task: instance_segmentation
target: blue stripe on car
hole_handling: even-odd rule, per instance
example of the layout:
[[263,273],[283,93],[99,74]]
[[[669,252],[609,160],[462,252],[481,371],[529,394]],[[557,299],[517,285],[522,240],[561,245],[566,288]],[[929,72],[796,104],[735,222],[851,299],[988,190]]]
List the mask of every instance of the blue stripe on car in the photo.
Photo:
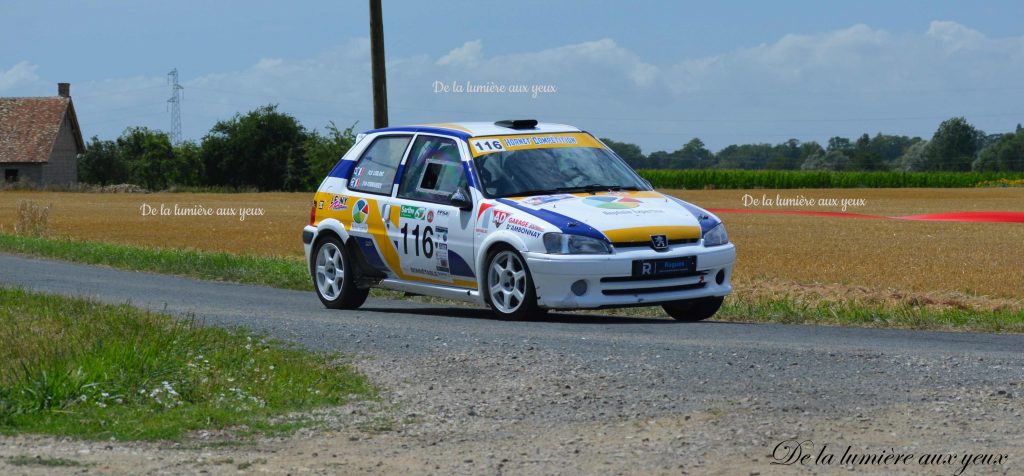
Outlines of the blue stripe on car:
[[481,190],[476,178],[473,168],[472,162],[467,161],[463,161],[463,167],[467,180],[469,186],[476,189]]
[[332,170],[328,176],[345,179],[347,180],[349,177],[355,164],[355,160],[340,160]]
[[604,236],[601,232],[591,226],[555,212],[542,209],[531,209],[521,205],[511,200],[501,198],[496,201],[512,207],[546,221],[559,228],[563,233],[581,235],[599,239],[609,242],[608,238]]
[[399,166],[394,177],[392,186],[393,185],[399,185],[403,175],[405,164],[404,162],[399,165]]
[[425,126],[406,126],[404,127],[392,127],[372,130],[365,132],[368,134],[386,132],[402,132],[415,133],[419,132],[426,133],[430,133],[457,137],[465,140],[471,137],[469,133],[453,129]]
[[379,254],[375,244],[371,238],[357,236],[353,236],[357,241],[364,257],[365,257],[368,263],[375,268],[385,272],[390,271]]
[[719,219],[705,210],[689,203],[676,197],[666,195],[666,196],[685,208],[695,217],[696,217],[700,225],[702,236],[713,228],[721,223]]
[[458,254],[450,250],[448,252],[450,271],[453,275],[475,278],[475,275],[472,269],[465,260]]

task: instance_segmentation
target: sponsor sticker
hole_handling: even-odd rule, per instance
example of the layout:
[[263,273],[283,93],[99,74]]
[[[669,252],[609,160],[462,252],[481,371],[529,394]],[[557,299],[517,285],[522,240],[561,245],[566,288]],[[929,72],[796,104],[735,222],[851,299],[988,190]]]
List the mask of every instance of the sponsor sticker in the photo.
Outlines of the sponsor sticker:
[[421,212],[422,208],[410,205],[401,205],[400,216],[402,218],[409,218],[416,219]]
[[570,136],[543,136],[541,137],[533,137],[530,139],[534,145],[563,144],[577,144],[578,141],[576,137]]
[[491,205],[484,203],[481,207],[478,213],[477,226],[476,224],[475,232],[479,234],[487,234],[494,210]]
[[536,196],[525,199],[523,199],[520,203],[533,206],[539,206],[544,204],[568,199],[575,198],[573,195],[567,194],[558,194],[556,195],[548,195]]
[[638,207],[643,203],[641,200],[629,197],[624,197],[608,195],[602,195],[600,196],[593,196],[584,198],[583,203],[590,206],[603,209],[611,209],[615,210],[630,209]]
[[495,228],[499,228],[506,220],[511,213],[507,211],[495,210],[493,213],[493,223]]
[[368,226],[367,222],[369,217],[370,207],[369,203],[364,199],[359,199],[355,204],[351,211],[352,223],[351,227],[353,231],[359,231],[364,232],[368,230]]
[[440,242],[436,244],[435,254],[436,256],[436,267],[439,272],[446,274],[450,274],[450,268],[448,256],[448,243]]
[[601,143],[588,134],[580,132],[574,133],[560,133],[539,135],[524,135],[492,136],[481,138],[475,138],[470,141],[471,149],[474,156],[478,156],[491,153],[497,153],[536,148],[575,147],[604,148]]
[[511,231],[532,237],[540,237],[541,232],[522,226],[509,223],[506,227],[507,230]]
[[543,230],[543,228],[537,225],[517,217],[511,217],[507,220],[505,228],[510,231],[532,237],[539,237]]
[[515,137],[513,138],[508,138],[503,141],[506,147],[516,147],[530,145],[532,141],[528,138],[522,137]]
[[537,231],[543,231],[543,228],[538,225],[516,217],[512,217],[508,219],[508,225],[515,225]]
[[347,209],[347,203],[348,197],[346,196],[334,195],[331,202],[330,206],[330,210],[342,210]]

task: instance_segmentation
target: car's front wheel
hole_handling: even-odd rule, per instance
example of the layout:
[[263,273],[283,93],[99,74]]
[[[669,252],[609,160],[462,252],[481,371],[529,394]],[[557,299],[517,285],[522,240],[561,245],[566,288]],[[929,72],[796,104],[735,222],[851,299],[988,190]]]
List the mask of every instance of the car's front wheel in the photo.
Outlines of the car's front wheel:
[[708,297],[702,298],[669,302],[662,305],[663,309],[672,317],[677,320],[691,322],[701,321],[709,318],[717,312],[723,303],[724,297]]
[[323,305],[332,309],[356,309],[364,303],[369,293],[369,289],[360,289],[355,285],[356,272],[340,240],[333,236],[328,236],[318,242],[314,251],[314,258],[311,263],[311,272],[316,292]]
[[537,306],[536,294],[531,275],[521,255],[513,249],[503,247],[491,252],[488,261],[486,279],[487,300],[492,310],[499,316],[506,319],[519,320],[542,314],[546,311]]

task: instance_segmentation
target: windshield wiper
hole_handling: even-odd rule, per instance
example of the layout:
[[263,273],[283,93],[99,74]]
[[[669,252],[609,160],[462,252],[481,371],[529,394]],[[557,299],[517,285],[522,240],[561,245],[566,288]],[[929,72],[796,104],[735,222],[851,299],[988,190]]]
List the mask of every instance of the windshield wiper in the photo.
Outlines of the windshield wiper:
[[639,190],[639,187],[633,186],[610,185],[591,184],[575,187],[566,187],[574,192],[589,192],[591,193],[605,191]]
[[556,193],[565,193],[570,190],[562,188],[554,188],[550,189],[536,189],[532,190],[518,191],[511,193],[501,195],[496,198],[502,198],[522,196],[527,196],[546,195]]
[[607,191],[640,190],[640,188],[636,186],[604,185],[590,184],[589,185],[566,187],[560,187],[545,189],[540,189],[521,191],[503,195],[499,198],[519,196],[529,196],[562,193],[594,192]]

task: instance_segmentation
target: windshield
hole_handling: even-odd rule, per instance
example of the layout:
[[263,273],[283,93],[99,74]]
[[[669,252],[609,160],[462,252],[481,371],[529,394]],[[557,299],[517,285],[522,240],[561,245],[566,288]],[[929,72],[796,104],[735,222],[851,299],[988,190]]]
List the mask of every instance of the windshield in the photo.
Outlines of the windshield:
[[606,149],[591,147],[558,147],[521,149],[487,154],[476,158],[475,163],[485,193],[492,197],[503,197],[606,190],[647,190],[647,186],[623,161]]

